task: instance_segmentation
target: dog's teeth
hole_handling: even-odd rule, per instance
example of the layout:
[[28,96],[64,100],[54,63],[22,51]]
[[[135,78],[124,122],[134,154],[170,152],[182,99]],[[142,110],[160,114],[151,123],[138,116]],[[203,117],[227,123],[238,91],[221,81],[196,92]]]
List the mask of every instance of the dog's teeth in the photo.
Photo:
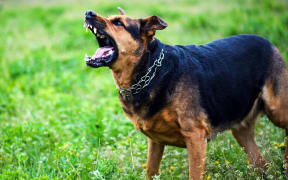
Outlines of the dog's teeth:
[[99,37],[101,36],[97,33],[96,36]]
[[93,29],[95,35],[97,33],[97,29],[95,27]]
[[89,58],[87,54],[85,54],[85,58],[84,56],[85,61],[89,61]]
[[100,38],[104,38],[106,36],[102,35],[101,34]]

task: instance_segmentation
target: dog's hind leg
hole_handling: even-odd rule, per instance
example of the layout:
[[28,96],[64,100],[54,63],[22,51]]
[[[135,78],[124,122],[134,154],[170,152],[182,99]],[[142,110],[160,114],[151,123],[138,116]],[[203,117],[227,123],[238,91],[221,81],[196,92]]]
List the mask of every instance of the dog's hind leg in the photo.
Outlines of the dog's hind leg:
[[270,121],[275,125],[286,130],[286,147],[284,159],[286,164],[288,163],[288,149],[287,151],[288,143],[288,92],[288,73],[286,69],[285,73],[286,78],[286,82],[283,81],[281,84],[278,84],[279,88],[280,88],[276,94],[274,91],[272,85],[272,83],[266,83],[266,84],[263,91],[263,98],[265,105],[265,111]]
[[266,165],[266,163],[259,150],[254,139],[254,127],[258,116],[257,116],[252,119],[249,120],[251,121],[247,121],[245,125],[242,125],[236,128],[234,128],[232,129],[232,133],[235,138],[241,147],[243,147],[246,154],[247,154],[248,158],[251,163],[252,164],[258,168],[260,168],[259,170],[265,169]]
[[286,147],[284,159],[285,164],[284,167],[288,165],[288,137],[288,71],[282,58],[278,50],[274,47],[274,54],[272,60],[271,74],[267,80],[264,86],[263,90],[262,97],[264,104],[265,113],[266,113],[270,121],[275,125],[286,130]]
[[147,166],[147,170],[146,175],[148,179],[152,179],[154,175],[158,175],[159,174],[159,170],[160,164],[162,157],[165,145],[154,142],[149,138],[148,139],[148,153]]
[[247,155],[249,160],[255,167],[260,168],[259,170],[265,169],[266,162],[265,161],[261,154],[257,145],[254,139],[254,130],[255,124],[260,114],[261,114],[262,106],[261,102],[259,98],[258,97],[255,101],[253,106],[249,113],[242,122],[242,123],[238,125],[231,129],[233,135],[241,147],[243,147],[245,152]]
[[286,165],[285,165],[286,167],[288,163],[288,148],[287,150],[288,144],[288,84],[280,85],[281,86],[286,86],[284,87],[286,88],[282,87],[281,88],[277,94],[274,93],[272,87],[269,82],[264,86],[263,97],[265,105],[265,111],[270,121],[275,125],[286,130],[286,148],[285,152],[284,161]]

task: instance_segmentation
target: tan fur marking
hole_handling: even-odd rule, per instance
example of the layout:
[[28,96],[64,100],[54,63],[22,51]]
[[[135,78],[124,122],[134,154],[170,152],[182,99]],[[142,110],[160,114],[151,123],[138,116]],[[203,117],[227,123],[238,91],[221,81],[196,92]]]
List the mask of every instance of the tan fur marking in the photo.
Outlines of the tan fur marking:
[[158,113],[153,117],[149,119],[141,120],[139,119],[137,123],[140,127],[139,128],[140,130],[154,141],[160,143],[173,145],[181,147],[185,147],[185,143],[181,134],[179,125],[177,122],[178,115],[177,114],[174,110],[173,106],[171,106],[164,109]]
[[162,157],[164,149],[164,145],[155,142],[149,138],[148,139],[148,149],[147,166],[146,175],[148,179],[152,179],[153,176],[159,174],[159,170],[160,164]]
[[189,179],[198,180],[203,179],[203,175],[205,170],[205,156],[207,145],[206,133],[203,128],[196,128],[189,132],[183,131],[181,132],[184,136],[188,152],[189,162]]
[[245,152],[248,156],[249,161],[255,166],[260,168],[258,172],[262,174],[262,169],[263,171],[266,167],[266,163],[259,150],[255,142],[254,137],[254,129],[256,118],[247,122],[246,126],[243,126],[236,129],[232,129],[232,133],[235,138],[239,144],[243,147]]
[[288,81],[287,81],[285,85],[284,82],[280,84],[280,89],[278,94],[280,95],[276,96],[275,95],[274,91],[273,93],[273,88],[272,84],[269,80],[265,85],[263,91],[263,99],[265,103],[265,110],[269,118],[275,125],[283,128],[288,129],[288,97],[287,90],[284,89],[288,89],[287,85]]

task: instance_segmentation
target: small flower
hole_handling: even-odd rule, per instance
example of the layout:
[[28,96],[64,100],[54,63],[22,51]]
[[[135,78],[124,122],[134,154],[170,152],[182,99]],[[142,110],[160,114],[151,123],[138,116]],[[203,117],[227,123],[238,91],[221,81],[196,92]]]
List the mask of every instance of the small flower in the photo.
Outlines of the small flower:
[[172,172],[175,168],[176,167],[170,166],[170,170],[172,170]]
[[210,174],[209,173],[206,179],[206,180],[210,180],[211,178]]
[[281,148],[285,146],[284,143],[280,143],[279,146]]
[[71,155],[75,155],[75,152],[70,150],[67,152]]
[[278,143],[274,142],[272,142],[272,144],[276,150],[278,147]]
[[219,164],[219,161],[217,160],[216,159],[215,164]]
[[288,164],[286,163],[285,164],[284,162],[283,167],[286,171],[288,168]]
[[225,163],[227,164],[231,163],[227,160],[225,160]]
[[250,165],[251,164],[249,160],[247,160],[247,164]]
[[146,168],[147,166],[146,162],[145,164],[144,162],[142,165],[143,168]]
[[63,150],[65,150],[68,146],[68,144],[64,144],[61,148]]

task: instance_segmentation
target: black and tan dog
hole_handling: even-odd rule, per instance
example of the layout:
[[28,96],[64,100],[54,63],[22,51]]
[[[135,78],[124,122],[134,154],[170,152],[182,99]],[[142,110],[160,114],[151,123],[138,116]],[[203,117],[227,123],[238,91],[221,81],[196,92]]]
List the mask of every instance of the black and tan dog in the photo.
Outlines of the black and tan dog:
[[[288,136],[288,71],[278,49],[265,39],[254,35],[238,35],[214,41],[203,45],[173,46],[165,44],[154,38],[156,30],[161,30],[167,27],[167,23],[156,16],[139,19],[130,19],[120,8],[120,15],[116,15],[105,18],[91,11],[86,11],[85,26],[93,32],[99,44],[99,48],[93,56],[85,58],[88,66],[96,68],[104,66],[108,66],[112,71],[115,82],[119,89],[119,98],[124,111],[134,124],[134,126],[148,137],[149,146],[147,168],[147,177],[150,178],[154,175],[159,173],[159,166],[165,145],[170,145],[187,148],[189,157],[189,169],[190,179],[199,179],[203,178],[207,140],[211,139],[217,133],[230,128],[234,136],[238,142],[244,149],[251,163],[258,167],[265,168],[265,162],[254,140],[254,124],[260,114],[266,114],[275,125],[285,129]],[[286,163],[288,152],[286,147],[284,162]]]

